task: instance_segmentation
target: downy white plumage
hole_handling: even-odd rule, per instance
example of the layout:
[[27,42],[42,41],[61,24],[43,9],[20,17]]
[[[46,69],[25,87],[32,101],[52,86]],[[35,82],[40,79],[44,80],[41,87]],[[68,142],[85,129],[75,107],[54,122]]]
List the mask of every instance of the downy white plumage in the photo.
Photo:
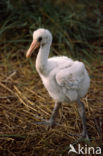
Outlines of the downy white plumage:
[[65,56],[60,56],[56,57],[48,58],[52,41],[52,36],[50,32],[46,29],[37,29],[33,34],[33,40],[31,45],[26,54],[26,56],[27,58],[31,56],[32,52],[36,50],[35,49],[39,47],[39,51],[36,60],[36,67],[37,71],[39,74],[45,87],[48,91],[50,96],[55,100],[55,106],[51,117],[48,123],[51,127],[55,124],[55,119],[57,115],[59,107],[62,102],[66,102],[70,103],[74,101],[77,101],[79,108],[79,112],[82,119],[83,129],[83,134],[82,132],[83,137],[88,137],[85,119],[85,112],[84,105],[80,100],[80,98],[84,97],[86,94],[90,85],[90,79],[87,71],[84,64],[83,63],[78,61],[74,61],[71,59]]

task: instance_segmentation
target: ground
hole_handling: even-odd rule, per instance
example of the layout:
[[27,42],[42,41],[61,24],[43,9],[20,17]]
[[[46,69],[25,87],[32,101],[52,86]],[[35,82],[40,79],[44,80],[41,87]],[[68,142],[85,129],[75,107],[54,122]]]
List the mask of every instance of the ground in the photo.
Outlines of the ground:
[[[23,155],[23,156],[30,155],[63,155],[68,155],[69,144],[75,144],[75,148],[77,145],[76,141],[78,137],[70,136],[70,133],[74,134],[77,133],[81,133],[82,129],[81,121],[78,112],[76,102],[69,105],[63,104],[60,110],[59,115],[57,120],[58,124],[54,129],[47,130],[47,127],[43,125],[37,125],[36,122],[45,119],[49,119],[51,113],[54,106],[54,102],[48,94],[41,81],[39,76],[35,70],[35,66],[31,68],[31,62],[35,64],[35,59],[29,60],[29,61],[25,59],[25,50],[23,56],[19,53],[18,57],[13,56],[10,52],[9,57],[10,58],[6,58],[4,54],[1,55],[0,74],[0,154],[3,155],[11,155],[9,156],[16,155],[16,156]],[[100,58],[91,62],[91,66],[86,66],[90,76],[91,80],[91,85],[87,95],[82,99],[85,104],[88,130],[91,141],[88,145],[91,146],[98,146],[103,147],[103,98],[102,94],[103,88],[103,65]],[[82,145],[86,143],[80,142]]]

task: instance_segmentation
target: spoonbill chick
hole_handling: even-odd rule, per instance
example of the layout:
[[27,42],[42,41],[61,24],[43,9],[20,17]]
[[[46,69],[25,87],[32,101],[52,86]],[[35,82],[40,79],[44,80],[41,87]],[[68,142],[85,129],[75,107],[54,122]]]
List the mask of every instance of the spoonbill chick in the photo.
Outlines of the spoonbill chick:
[[55,120],[59,110],[60,106],[63,102],[67,102],[69,108],[69,103],[71,103],[75,101],[77,102],[78,106],[79,113],[82,121],[83,128],[82,137],[87,138],[88,138],[88,134],[87,130],[85,112],[85,108],[83,102],[81,102],[81,98],[85,96],[87,92],[90,85],[90,79],[87,71],[84,64],[83,63],[79,61],[75,61],[65,56],[60,56],[48,58],[52,41],[52,34],[46,29],[40,28],[33,32],[33,40],[26,54],[26,56],[28,59],[31,55],[35,50],[35,49],[39,48],[39,51],[37,55],[36,62],[36,69],[42,81],[50,96],[54,99],[55,103],[55,105],[51,116],[48,122],[44,124],[48,124],[52,128],[55,124]]

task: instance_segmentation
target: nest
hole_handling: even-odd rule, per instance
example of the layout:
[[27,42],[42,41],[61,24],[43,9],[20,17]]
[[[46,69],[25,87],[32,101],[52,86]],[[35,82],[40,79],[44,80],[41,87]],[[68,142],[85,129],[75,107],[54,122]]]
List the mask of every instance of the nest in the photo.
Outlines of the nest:
[[[50,98],[41,81],[39,76],[35,70],[32,59],[30,62],[25,59],[25,57],[21,57],[21,53],[19,53],[18,57],[14,57],[14,54],[10,53],[11,54],[8,60],[3,53],[1,57],[0,72],[0,155],[4,155],[3,154],[12,156],[16,155],[17,156],[21,155],[25,156],[30,155],[30,156],[35,155],[68,155],[69,144],[76,144],[77,137],[70,135],[76,133],[81,133],[82,129],[81,120],[79,116],[76,103],[68,105],[64,103],[61,108],[57,120],[58,125],[53,129],[49,129],[49,131],[45,125],[38,125],[37,122],[45,119],[49,119],[54,105],[54,101]],[[97,61],[91,63],[92,69],[89,67],[87,67],[91,76],[91,86],[86,97],[83,98],[83,103],[84,101],[86,109],[87,125],[89,134],[91,141],[90,145],[94,146],[98,146],[102,147],[103,131],[103,98],[102,94],[103,88],[103,68],[102,64],[99,60],[95,60]],[[81,142],[82,145],[86,143]]]

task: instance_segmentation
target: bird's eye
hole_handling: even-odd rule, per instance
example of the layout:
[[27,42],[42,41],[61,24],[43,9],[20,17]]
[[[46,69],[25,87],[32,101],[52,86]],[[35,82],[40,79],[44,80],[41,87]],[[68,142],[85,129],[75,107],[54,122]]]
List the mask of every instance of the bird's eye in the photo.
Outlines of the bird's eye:
[[41,42],[42,38],[43,37],[39,37],[38,40],[38,42]]

